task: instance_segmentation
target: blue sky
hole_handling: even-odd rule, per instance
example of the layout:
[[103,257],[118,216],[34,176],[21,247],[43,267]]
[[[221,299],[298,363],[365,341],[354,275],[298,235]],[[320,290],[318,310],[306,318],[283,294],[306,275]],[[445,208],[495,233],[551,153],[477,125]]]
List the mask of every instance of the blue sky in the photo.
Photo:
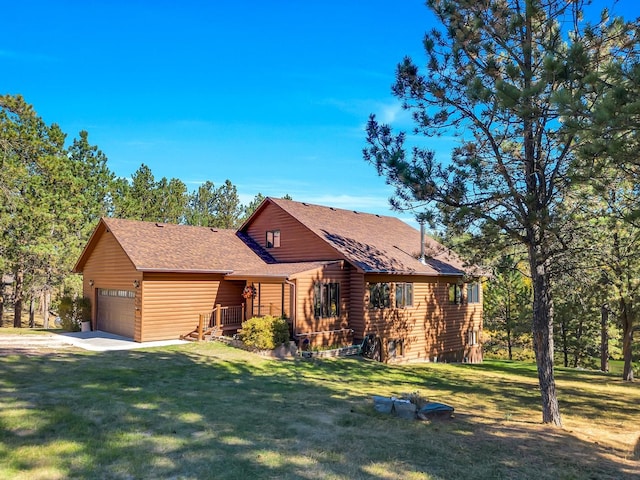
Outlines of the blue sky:
[[[190,191],[208,179],[218,186],[228,179],[236,186],[244,204],[258,194],[278,197],[289,194],[296,200],[401,217],[410,221],[410,216],[391,211],[387,205],[391,191],[361,155],[365,142],[364,127],[370,112],[402,129],[410,127],[407,116],[390,93],[396,66],[406,54],[421,60],[423,35],[432,25],[432,18],[422,0],[383,1],[379,0],[222,1],[168,0],[39,1],[21,0],[3,4],[3,30],[0,42],[1,93],[21,94],[48,123],[57,122],[72,139],[81,130],[88,130],[90,142],[99,146],[109,159],[109,166],[119,177],[129,177],[143,163],[150,167],[157,179],[177,177],[186,183]],[[446,156],[450,146],[433,142],[432,148]]]

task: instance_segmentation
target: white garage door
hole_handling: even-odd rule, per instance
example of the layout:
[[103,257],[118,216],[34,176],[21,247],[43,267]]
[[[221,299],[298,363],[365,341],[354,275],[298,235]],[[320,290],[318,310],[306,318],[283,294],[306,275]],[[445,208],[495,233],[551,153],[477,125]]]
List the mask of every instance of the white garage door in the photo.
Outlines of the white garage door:
[[135,330],[135,292],[133,291],[110,289],[98,289],[97,314],[97,329],[103,331],[112,333],[126,337],[133,338]]

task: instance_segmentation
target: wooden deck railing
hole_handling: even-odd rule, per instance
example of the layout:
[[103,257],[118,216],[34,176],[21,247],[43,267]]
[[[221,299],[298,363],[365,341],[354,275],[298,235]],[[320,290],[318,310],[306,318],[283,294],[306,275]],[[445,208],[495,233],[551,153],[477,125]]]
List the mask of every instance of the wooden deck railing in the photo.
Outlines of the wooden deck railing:
[[213,311],[199,315],[198,336],[199,341],[203,340],[204,335],[207,330],[217,330],[220,334],[227,331],[237,330],[241,328],[245,315],[245,305],[235,306],[228,306],[216,305]]
[[262,317],[267,315],[272,316],[279,317],[283,314],[282,310],[280,306],[273,303],[267,304],[256,304],[253,308],[254,316],[258,317]]

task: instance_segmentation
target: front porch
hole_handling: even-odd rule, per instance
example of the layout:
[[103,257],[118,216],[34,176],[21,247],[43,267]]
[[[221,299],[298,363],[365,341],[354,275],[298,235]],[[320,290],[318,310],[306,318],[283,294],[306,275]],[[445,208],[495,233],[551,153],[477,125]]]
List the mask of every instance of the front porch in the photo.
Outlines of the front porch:
[[181,340],[203,341],[205,338],[213,336],[233,335],[241,328],[242,324],[246,319],[246,309],[244,304],[237,306],[223,306],[218,303],[211,312],[208,312],[199,314],[198,323],[195,330],[184,335],[179,336]]

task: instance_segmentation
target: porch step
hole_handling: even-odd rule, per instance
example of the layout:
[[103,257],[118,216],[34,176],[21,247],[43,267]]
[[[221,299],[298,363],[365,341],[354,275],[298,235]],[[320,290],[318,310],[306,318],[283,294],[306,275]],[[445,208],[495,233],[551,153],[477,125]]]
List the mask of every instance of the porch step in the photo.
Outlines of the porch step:
[[[180,336],[180,340],[191,341],[198,341],[198,331],[197,326],[194,331],[188,333]],[[203,332],[203,340],[209,342],[216,329],[212,328],[213,329],[208,329]]]
[[[238,332],[240,325],[223,325],[222,328],[214,327],[208,328],[203,331],[203,341],[210,341],[214,337],[228,336],[232,336]],[[198,326],[192,331],[187,334],[180,336],[180,340],[191,341],[198,341]]]

